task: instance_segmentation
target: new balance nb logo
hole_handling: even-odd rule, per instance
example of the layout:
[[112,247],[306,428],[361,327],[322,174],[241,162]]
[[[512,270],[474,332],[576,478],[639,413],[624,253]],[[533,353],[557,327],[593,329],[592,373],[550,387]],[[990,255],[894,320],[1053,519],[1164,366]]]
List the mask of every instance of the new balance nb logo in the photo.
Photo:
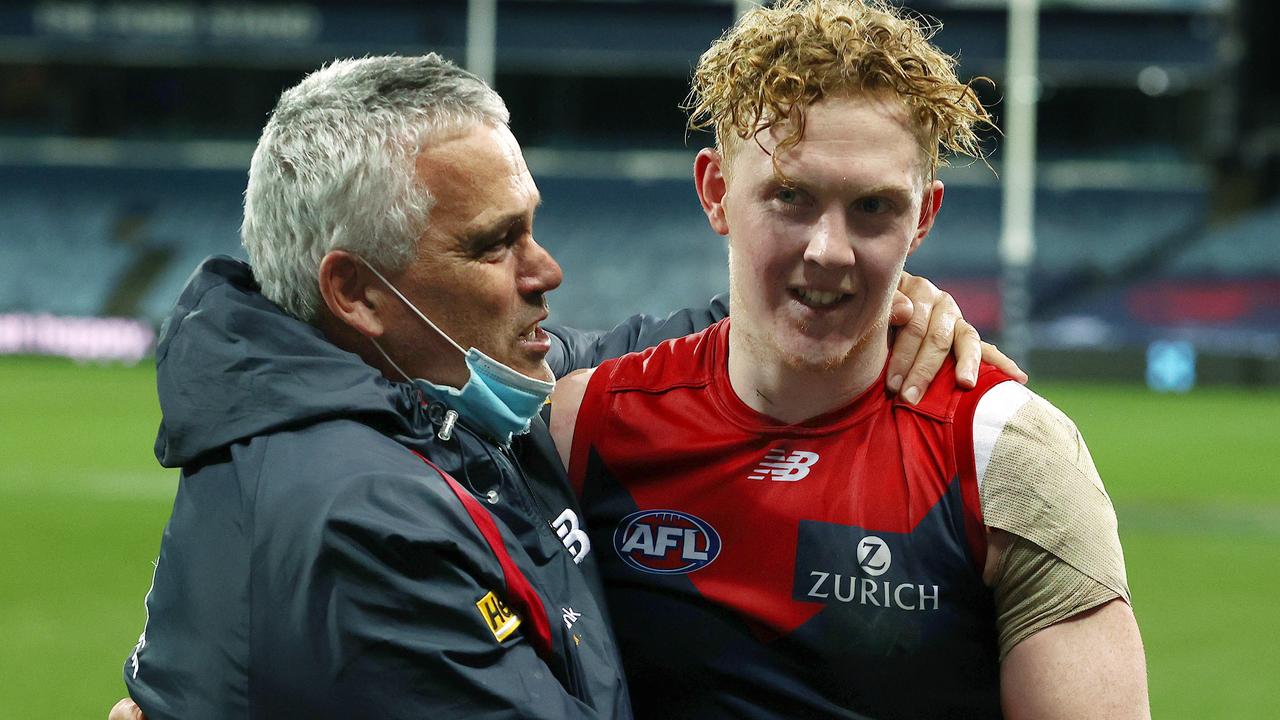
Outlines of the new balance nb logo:
[[763,461],[753,470],[747,479],[756,480],[762,480],[766,479],[783,482],[794,482],[802,479],[808,475],[812,466],[819,460],[819,454],[805,451],[793,451],[789,452],[781,448],[775,448],[768,453]]
[[550,523],[576,564],[580,564],[590,551],[591,547],[589,537],[580,527],[578,518],[572,509],[566,508],[554,521]]

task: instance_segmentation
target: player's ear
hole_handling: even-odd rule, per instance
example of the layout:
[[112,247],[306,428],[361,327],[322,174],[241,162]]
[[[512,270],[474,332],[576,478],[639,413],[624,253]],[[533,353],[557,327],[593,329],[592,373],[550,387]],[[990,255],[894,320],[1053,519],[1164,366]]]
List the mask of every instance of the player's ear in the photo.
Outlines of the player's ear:
[[715,149],[704,148],[698,154],[695,160],[694,177],[697,194],[703,209],[713,230],[721,235],[728,235],[729,229],[724,208],[724,200],[727,190],[727,186],[723,170],[723,158]]
[[931,230],[942,204],[944,193],[944,186],[941,181],[935,179],[925,187],[921,208],[916,231],[907,254],[914,253]]
[[318,274],[319,288],[327,308],[334,318],[367,337],[379,338],[384,333],[384,323],[378,312],[386,296],[374,275],[356,255],[340,250],[329,251],[322,259]]

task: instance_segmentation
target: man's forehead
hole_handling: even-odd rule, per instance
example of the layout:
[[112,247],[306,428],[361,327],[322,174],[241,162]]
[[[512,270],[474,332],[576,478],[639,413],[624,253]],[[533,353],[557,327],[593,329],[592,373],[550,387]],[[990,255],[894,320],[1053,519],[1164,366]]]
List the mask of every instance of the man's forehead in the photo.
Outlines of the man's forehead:
[[431,136],[422,141],[415,162],[423,181],[429,184],[435,174],[467,176],[478,179],[488,176],[509,176],[513,174],[528,174],[528,169],[519,146],[514,137],[505,126],[478,123],[467,127]]
[[487,124],[479,124],[428,145],[418,155],[416,162],[419,179],[436,200],[433,210],[434,223],[460,223],[471,231],[481,232],[507,224],[533,211],[541,201],[539,192],[529,173],[518,144],[506,127]]

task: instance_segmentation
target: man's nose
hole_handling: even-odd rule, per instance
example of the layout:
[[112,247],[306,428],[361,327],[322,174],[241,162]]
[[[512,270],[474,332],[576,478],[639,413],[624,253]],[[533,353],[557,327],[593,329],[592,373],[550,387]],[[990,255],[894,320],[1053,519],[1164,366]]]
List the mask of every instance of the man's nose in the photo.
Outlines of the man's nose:
[[518,280],[521,294],[544,293],[553,290],[561,284],[563,277],[561,268],[554,258],[540,245],[534,240],[530,239],[522,260],[523,265]]
[[847,267],[854,263],[854,252],[846,231],[844,218],[834,211],[824,214],[815,221],[811,228],[804,256],[805,261],[813,263],[825,268]]

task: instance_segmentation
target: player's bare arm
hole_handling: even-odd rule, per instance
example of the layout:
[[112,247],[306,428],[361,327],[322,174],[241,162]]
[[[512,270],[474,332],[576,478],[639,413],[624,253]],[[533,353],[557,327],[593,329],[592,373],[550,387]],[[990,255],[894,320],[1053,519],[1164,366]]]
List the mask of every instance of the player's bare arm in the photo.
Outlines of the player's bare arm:
[[567,469],[569,465],[574,429],[583,398],[594,369],[587,369],[574,372],[558,380],[551,398],[552,408],[549,427],[563,466]]
[[1129,604],[1118,598],[1037,632],[1014,647],[1001,665],[1002,707],[1008,720],[1086,720],[1092,718],[1111,720],[1144,720],[1150,717],[1145,661],[1136,619]]
[[976,460],[987,459],[978,479],[989,539],[983,579],[994,592],[1001,653],[1001,703],[1007,719],[1112,718],[1141,720],[1150,717],[1144,652],[1129,593],[1114,511],[1083,440],[1071,421],[1045,401],[1024,388],[1006,382],[986,396],[975,414],[975,437],[997,428],[990,445],[975,441]]

